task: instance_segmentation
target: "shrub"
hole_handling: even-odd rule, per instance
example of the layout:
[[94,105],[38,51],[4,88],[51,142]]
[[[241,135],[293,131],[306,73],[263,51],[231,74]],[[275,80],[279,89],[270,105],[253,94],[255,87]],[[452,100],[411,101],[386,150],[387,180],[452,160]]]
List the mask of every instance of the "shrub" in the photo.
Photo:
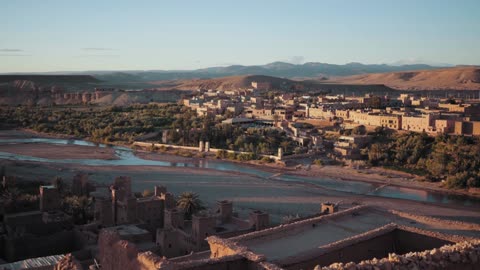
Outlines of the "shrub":
[[228,154],[226,150],[218,150],[216,153],[216,158],[220,158],[223,159],[227,158]]
[[237,156],[237,159],[241,161],[247,161],[255,159],[255,155],[252,153],[242,153]]
[[313,166],[314,165],[322,166],[323,165],[323,161],[319,159],[315,159],[313,162]]
[[274,160],[268,157],[269,156],[266,156],[262,157],[261,161],[264,162],[268,163],[272,163],[273,161]]
[[470,177],[467,181],[467,186],[471,188],[480,187],[480,178],[476,177]]
[[233,160],[237,159],[236,158],[236,154],[234,152],[230,152],[227,154],[227,158]]
[[462,172],[460,173],[456,173],[458,174],[448,176],[446,182],[446,186],[449,188],[457,188],[457,189],[461,188],[465,188],[467,184],[468,179],[470,178],[468,173],[466,172]]

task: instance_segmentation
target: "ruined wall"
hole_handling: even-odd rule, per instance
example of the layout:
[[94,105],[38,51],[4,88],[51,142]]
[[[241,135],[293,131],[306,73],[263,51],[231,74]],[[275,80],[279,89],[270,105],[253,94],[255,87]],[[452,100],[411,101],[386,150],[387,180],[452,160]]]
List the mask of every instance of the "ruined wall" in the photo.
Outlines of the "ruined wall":
[[120,269],[129,270],[140,269],[139,261],[138,263],[137,259],[138,251],[134,244],[128,242],[120,239],[117,234],[112,232],[103,230],[100,234],[98,243],[99,247],[99,252],[98,257],[103,270],[115,270]]
[[200,249],[208,247],[207,242],[203,240],[209,236],[210,236],[215,234],[216,220],[215,216],[208,216],[192,215],[192,238],[196,241],[197,249]]
[[30,235],[19,237],[5,239],[5,244],[4,248],[5,252],[5,257],[7,261],[16,261],[28,258],[45,256],[68,253],[74,250],[74,231],[62,231],[50,235],[42,236],[36,236]]
[[238,255],[239,251],[234,247],[225,244],[225,241],[219,241],[219,239],[215,237],[208,237],[208,242],[210,246],[211,258],[220,258],[225,256],[229,256]]
[[213,269],[218,270],[252,270],[269,269],[260,266],[255,262],[251,261],[244,257],[239,255],[228,256],[221,258],[210,258],[195,260],[188,260],[180,262],[172,262],[158,256],[150,252],[139,253],[135,245],[123,240],[119,240],[118,236],[111,232],[101,232],[99,243],[99,258],[102,269],[113,270],[121,269],[126,270],[209,270]]
[[465,222],[456,220],[451,220],[435,218],[430,216],[422,216],[396,210],[391,210],[387,211],[397,216],[402,217],[407,219],[411,219],[419,222],[423,222],[433,224],[448,224],[448,226],[454,228],[464,230],[473,230],[480,231],[480,224],[472,223]]
[[73,254],[68,254],[63,258],[55,265],[53,270],[83,270],[82,266],[81,265],[72,255]]
[[238,255],[230,256],[218,259],[206,259],[202,260],[192,261],[177,263],[178,269],[185,270],[213,270],[211,269],[220,270],[254,270],[258,269],[255,263],[249,261],[243,257]]
[[95,211],[94,215],[95,221],[96,221],[105,226],[112,226],[114,223],[113,211],[112,207],[112,203],[111,199],[107,198],[96,198],[95,205]]
[[232,231],[227,231],[229,232],[214,234],[217,236],[223,238],[229,238],[238,236],[255,231],[254,229],[249,228],[247,229],[238,230]]
[[461,269],[464,270],[469,270],[480,269],[480,240],[471,240],[473,241],[463,242],[453,245],[448,245],[438,248],[421,252],[411,252],[404,255],[389,254],[388,258],[367,260],[359,263],[336,263],[324,268],[317,267],[314,269],[330,270],[353,269],[376,269],[380,270],[395,269],[427,269],[432,270],[436,269],[453,270]]
[[184,213],[176,209],[166,209],[164,214],[165,222],[164,221],[165,226],[163,226],[167,229],[174,228],[178,228],[183,229],[185,228]]
[[181,236],[180,236],[178,231],[174,229],[158,229],[157,232],[156,242],[161,248],[161,252],[162,256],[169,258],[185,255],[186,247],[183,246],[182,241],[180,241]]
[[39,191],[39,195],[40,211],[46,211],[55,210],[60,208],[60,195],[58,190],[56,187],[48,186],[40,186]]
[[395,253],[400,254],[404,254],[410,252],[422,251],[440,247],[449,244],[453,244],[453,242],[450,242],[443,239],[436,238],[429,236],[407,231],[397,229],[393,232],[394,236],[395,244]]
[[396,253],[400,254],[413,251],[426,250],[440,247],[447,244],[451,244],[455,241],[460,239],[464,240],[468,238],[447,235],[435,232],[425,231],[417,228],[401,226],[392,223],[382,227],[345,239],[332,243],[296,256],[277,261],[275,262],[287,269],[310,269],[317,265],[328,265],[335,262],[340,263],[354,262],[357,263],[363,260],[375,258],[382,258],[386,257],[391,253]]
[[303,231],[307,227],[311,227],[311,225],[317,223],[321,222],[325,220],[329,220],[352,214],[352,213],[365,210],[368,206],[358,206],[339,212],[333,214],[321,216],[295,222],[285,225],[278,226],[271,228],[246,234],[236,237],[229,239],[237,242],[247,242],[254,239],[256,240],[263,239],[267,241],[271,239],[275,239],[280,238],[286,235],[291,235]]
[[5,235],[0,235],[0,258],[5,258],[5,249],[4,251],[5,245]]
[[[363,242],[358,243],[323,254],[315,258],[309,260],[301,261],[297,263],[291,264],[284,262],[277,263],[284,268],[289,270],[304,269],[311,269],[318,265],[329,265],[335,262],[359,262],[366,259],[375,258],[382,258],[388,256],[389,253],[394,252],[394,237],[393,233],[388,233]],[[321,249],[317,250],[321,252]]]
[[160,227],[164,227],[164,201],[159,199],[150,199],[148,200],[138,200],[137,203],[136,216],[138,221],[149,224],[153,230]]

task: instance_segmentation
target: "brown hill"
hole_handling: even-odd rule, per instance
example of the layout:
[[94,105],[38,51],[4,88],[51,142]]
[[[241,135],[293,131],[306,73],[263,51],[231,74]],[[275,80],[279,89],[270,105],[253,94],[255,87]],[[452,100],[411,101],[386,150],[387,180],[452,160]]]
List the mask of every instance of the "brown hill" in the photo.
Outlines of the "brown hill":
[[210,89],[221,90],[225,90],[241,88],[251,88],[251,82],[255,81],[260,82],[269,82],[274,89],[289,89],[296,86],[304,85],[304,83],[299,81],[295,81],[287,79],[268,76],[260,75],[248,75],[246,76],[232,76],[219,78],[205,79],[173,80],[175,81],[158,81],[150,82],[151,84],[156,86],[157,89],[167,89],[190,90],[206,90]]
[[0,75],[0,83],[8,83],[16,81],[30,81],[39,84],[49,85],[52,84],[65,84],[69,83],[76,84],[97,83],[101,81],[89,75]]
[[383,84],[394,89],[405,90],[480,90],[480,67],[468,66],[470,67],[458,67],[433,70],[410,71],[402,72],[366,74],[337,78],[321,82],[329,83],[350,84]]

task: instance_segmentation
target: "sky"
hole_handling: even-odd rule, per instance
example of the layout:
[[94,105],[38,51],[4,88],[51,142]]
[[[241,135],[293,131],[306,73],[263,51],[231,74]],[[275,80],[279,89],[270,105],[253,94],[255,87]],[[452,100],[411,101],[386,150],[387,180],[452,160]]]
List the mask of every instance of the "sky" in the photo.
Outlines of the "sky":
[[367,64],[394,63],[461,64],[480,65],[480,0],[330,0],[255,0],[217,0],[154,0],[150,1],[134,0],[85,0],[79,1],[57,0],[0,0],[0,72],[37,72],[60,71],[115,70],[178,70],[237,64],[256,65],[279,61],[294,63],[317,62],[336,64],[359,62]]

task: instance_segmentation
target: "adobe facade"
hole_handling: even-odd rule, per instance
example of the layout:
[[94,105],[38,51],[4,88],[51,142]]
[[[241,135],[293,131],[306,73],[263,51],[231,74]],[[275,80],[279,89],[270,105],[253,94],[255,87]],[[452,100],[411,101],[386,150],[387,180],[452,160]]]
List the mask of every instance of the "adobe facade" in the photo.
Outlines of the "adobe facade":
[[49,185],[51,186],[40,186],[39,191],[40,212],[41,211],[49,211],[56,210],[60,208],[60,202],[61,204],[60,195],[58,189],[54,186]]
[[156,236],[156,240],[157,246],[162,250],[162,254],[168,258],[186,255],[192,252],[198,252],[204,250],[208,250],[208,243],[205,239],[210,236],[215,235],[223,237],[229,237],[249,232],[266,228],[270,226],[268,214],[260,211],[255,211],[251,213],[248,220],[241,219],[235,216],[233,210],[233,203],[227,200],[217,201],[217,206],[215,212],[203,212],[193,215],[191,220],[185,220],[183,214],[180,210],[176,209],[165,210],[165,227],[157,229]]
[[95,198],[95,221],[105,226],[124,224],[139,222],[143,223],[150,227],[154,232],[156,227],[163,227],[164,221],[164,213],[165,209],[169,209],[175,205],[174,196],[167,192],[165,187],[156,186],[153,196],[141,198],[135,198],[131,191],[131,180],[127,177],[118,177],[114,180],[114,184],[110,188],[110,193],[106,196],[99,196]]

